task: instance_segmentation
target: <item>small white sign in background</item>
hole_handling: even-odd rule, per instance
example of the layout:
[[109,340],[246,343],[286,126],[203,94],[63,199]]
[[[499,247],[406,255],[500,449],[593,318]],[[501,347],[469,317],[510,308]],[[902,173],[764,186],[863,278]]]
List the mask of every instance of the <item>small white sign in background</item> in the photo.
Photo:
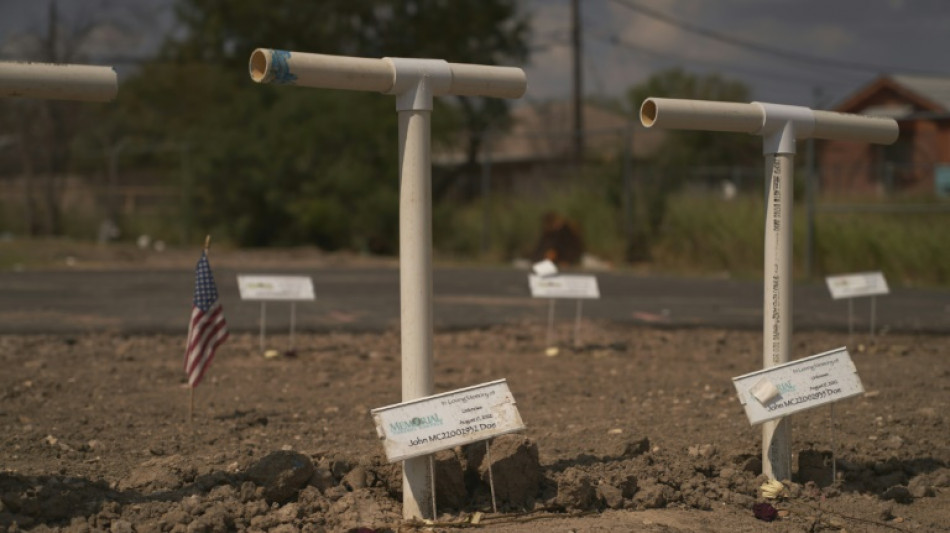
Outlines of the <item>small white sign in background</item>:
[[279,301],[314,300],[315,295],[311,276],[262,275],[237,275],[241,300]]
[[827,276],[826,283],[833,299],[838,299],[889,294],[889,289],[886,280],[881,272],[866,272],[864,273],[858,273],[841,275]]
[[502,435],[521,431],[525,428],[506,381],[503,379],[371,410],[377,433],[382,441],[388,461],[394,462]]
[[837,349],[733,378],[738,397],[751,424],[757,424],[861,394],[864,389],[847,349],[843,347]]
[[590,275],[560,274],[548,276],[529,275],[529,284],[532,297],[540,298],[599,299],[600,295],[597,277]]
[[533,274],[544,277],[551,276],[558,274],[558,270],[556,265],[551,261],[547,259],[541,261],[534,264],[532,268]]

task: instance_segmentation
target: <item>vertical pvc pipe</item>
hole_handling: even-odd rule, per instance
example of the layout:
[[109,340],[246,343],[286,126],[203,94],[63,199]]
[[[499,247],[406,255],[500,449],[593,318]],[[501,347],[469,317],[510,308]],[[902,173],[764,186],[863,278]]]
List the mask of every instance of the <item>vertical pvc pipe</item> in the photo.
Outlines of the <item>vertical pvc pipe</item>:
[[[769,194],[766,208],[765,233],[763,352],[763,367],[768,368],[787,362],[789,358],[792,323],[791,283],[792,279],[792,173],[794,156],[790,154],[768,154],[766,158],[766,178]],[[763,423],[763,472],[771,479],[786,480],[791,478],[790,429],[788,418]]]
[[832,484],[835,484],[837,479],[836,466],[836,453],[835,430],[835,420],[834,401],[830,405],[830,417],[831,421],[830,436],[830,443],[832,454]]
[[809,279],[812,277],[815,258],[815,194],[817,174],[815,168],[816,164],[815,155],[815,139],[809,138],[807,142],[805,173],[805,194],[806,216],[805,255],[805,277]]
[[[429,159],[430,127],[431,110],[400,110],[398,114],[399,122],[400,196],[400,267],[402,400],[407,401],[433,394],[432,351],[431,218],[431,168]],[[403,518],[424,517],[430,513],[421,506],[431,500],[431,481],[427,455],[405,460],[403,464]]]
[[492,508],[494,513],[498,513],[496,499],[496,494],[493,477],[493,461],[491,451],[491,439],[485,440],[488,465],[489,482],[492,502]]

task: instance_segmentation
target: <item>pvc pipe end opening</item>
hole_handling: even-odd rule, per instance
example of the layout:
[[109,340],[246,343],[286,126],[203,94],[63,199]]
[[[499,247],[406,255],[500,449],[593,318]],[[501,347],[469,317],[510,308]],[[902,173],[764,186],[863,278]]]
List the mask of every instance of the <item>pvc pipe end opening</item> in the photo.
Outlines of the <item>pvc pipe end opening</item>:
[[652,99],[648,99],[643,102],[640,111],[640,117],[642,124],[646,127],[651,127],[655,122],[657,115],[657,105]]
[[265,49],[256,49],[252,54],[249,63],[249,69],[252,80],[259,83],[265,79],[269,69],[269,55]]

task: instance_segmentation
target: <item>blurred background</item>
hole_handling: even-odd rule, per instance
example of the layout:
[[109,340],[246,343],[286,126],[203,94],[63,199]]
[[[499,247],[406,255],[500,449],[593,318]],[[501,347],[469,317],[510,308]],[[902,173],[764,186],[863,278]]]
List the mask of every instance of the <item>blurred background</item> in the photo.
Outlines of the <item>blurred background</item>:
[[0,99],[0,269],[21,263],[39,243],[62,242],[147,249],[198,248],[210,232],[218,245],[240,248],[312,247],[323,251],[388,256],[398,253],[397,120],[393,99],[375,94],[255,85],[247,75],[247,60],[255,47],[370,57],[433,57],[455,62],[522,66],[528,74],[529,92],[519,101],[454,97],[438,99],[433,116],[433,232],[437,259],[499,265],[550,257],[565,267],[607,267],[681,274],[760,276],[762,267],[764,164],[759,137],[738,134],[649,131],[640,126],[637,111],[646,96],[749,102],[754,100],[892,117],[900,122],[901,140],[888,147],[838,142],[801,142],[796,160],[795,270],[802,279],[849,271],[882,270],[895,285],[950,285],[950,253],[944,228],[950,219],[950,73],[944,55],[950,47],[950,11],[943,0],[402,0],[136,0],[3,0],[0,4],[0,60],[114,65],[121,78],[118,99],[106,105],[21,99]]

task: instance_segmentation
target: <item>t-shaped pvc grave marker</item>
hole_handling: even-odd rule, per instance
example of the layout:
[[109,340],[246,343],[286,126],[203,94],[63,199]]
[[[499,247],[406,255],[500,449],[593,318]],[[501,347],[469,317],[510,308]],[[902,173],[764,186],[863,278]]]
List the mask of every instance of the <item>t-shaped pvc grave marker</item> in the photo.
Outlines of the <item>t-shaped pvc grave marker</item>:
[[[766,157],[765,173],[769,193],[765,218],[763,360],[765,369],[788,361],[792,327],[791,298],[792,262],[792,173],[796,140],[809,138],[889,144],[897,140],[898,128],[894,119],[860,116],[813,110],[803,107],[764,103],[733,103],[657,98],[648,98],[643,103],[639,114],[644,127],[750,133],[763,136],[763,152]],[[771,479],[791,479],[790,429],[786,419],[763,423],[763,472]]]
[[0,97],[14,97],[105,102],[114,99],[117,93],[117,76],[112,67],[83,65],[18,62],[0,62]]
[[[433,395],[432,357],[431,192],[430,133],[433,96],[445,95],[519,98],[526,90],[526,76],[520,68],[450,63],[435,59],[382,58],[376,59],[303,53],[257,48],[250,57],[250,75],[255,82],[288,84],[320,88],[369,91],[395,95],[399,122],[400,198],[400,266],[402,397],[403,402]],[[403,477],[404,498],[403,513],[405,518],[426,517],[421,505],[431,499],[431,482],[427,456],[404,460]]]

